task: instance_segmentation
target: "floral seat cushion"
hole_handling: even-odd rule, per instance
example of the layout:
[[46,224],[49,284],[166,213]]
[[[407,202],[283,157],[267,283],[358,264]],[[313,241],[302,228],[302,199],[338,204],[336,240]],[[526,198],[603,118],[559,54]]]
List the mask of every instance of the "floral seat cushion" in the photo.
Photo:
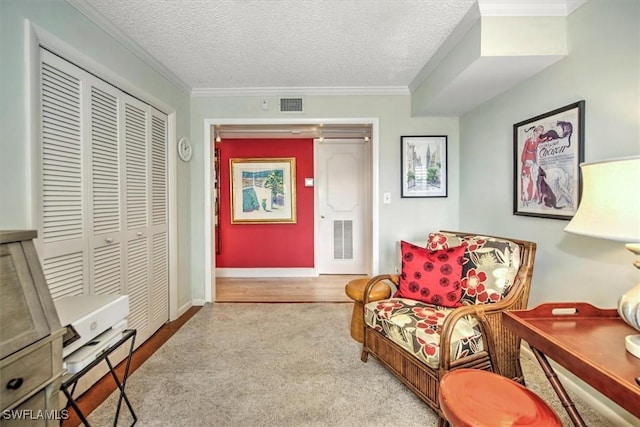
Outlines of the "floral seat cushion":
[[[440,353],[440,334],[445,317],[454,309],[431,305],[419,301],[402,298],[392,298],[368,303],[365,307],[365,322],[369,326],[394,342],[434,369],[438,368]],[[470,317],[461,319],[456,324],[451,342],[451,356],[452,360],[475,353],[484,349],[479,328],[475,319]]]

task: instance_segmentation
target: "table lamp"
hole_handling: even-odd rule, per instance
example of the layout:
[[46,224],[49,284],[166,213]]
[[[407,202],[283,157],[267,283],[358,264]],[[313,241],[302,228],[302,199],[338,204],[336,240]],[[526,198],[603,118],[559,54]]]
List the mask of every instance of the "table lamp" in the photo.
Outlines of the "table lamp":
[[[640,156],[580,164],[583,177],[583,192],[578,210],[564,230],[568,232],[592,237],[625,242],[628,250],[640,256]],[[619,298],[617,305],[618,312],[621,318],[632,327],[640,331],[640,282]],[[640,334],[627,336],[625,342],[626,349],[636,357],[640,358]],[[634,266],[640,270],[640,260],[635,260]]]

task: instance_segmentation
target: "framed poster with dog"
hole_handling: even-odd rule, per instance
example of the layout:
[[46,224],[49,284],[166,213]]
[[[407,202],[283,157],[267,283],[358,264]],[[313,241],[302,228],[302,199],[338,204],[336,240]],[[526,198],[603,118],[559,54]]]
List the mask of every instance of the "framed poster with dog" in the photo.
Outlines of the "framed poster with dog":
[[584,159],[584,99],[513,125],[514,151],[514,177],[513,214],[519,215],[570,220],[576,212],[581,194],[581,179],[579,165]]

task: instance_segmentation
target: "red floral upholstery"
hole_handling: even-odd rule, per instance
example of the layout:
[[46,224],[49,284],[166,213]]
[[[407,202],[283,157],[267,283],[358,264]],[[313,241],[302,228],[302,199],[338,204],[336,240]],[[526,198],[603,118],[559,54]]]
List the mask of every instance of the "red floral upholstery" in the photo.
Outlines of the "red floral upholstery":
[[[439,306],[435,306],[411,299],[399,298],[393,298],[369,303],[365,307],[365,322],[377,331],[386,336],[425,363],[437,370],[440,354],[440,334],[442,325],[446,317],[453,309]],[[466,318],[456,323],[454,338],[451,343],[451,358],[455,359],[472,354],[484,348],[475,318]]]
[[437,250],[463,245],[466,249],[464,258],[461,285],[462,289],[461,303],[465,305],[491,303],[498,301],[509,291],[520,265],[520,247],[511,241],[489,237],[479,236],[463,237],[453,234],[439,232],[430,234],[426,247],[431,250]]
[[[487,304],[499,301],[509,290],[520,266],[520,246],[507,240],[481,236],[463,237],[453,234],[439,232],[430,234],[425,251],[439,251],[456,247],[464,248],[461,284],[462,293],[460,302],[450,307],[435,305],[409,297],[402,290],[402,277],[400,281],[400,294],[396,293],[393,298],[369,303],[365,307],[365,323],[373,328],[413,354],[432,368],[437,369],[439,360],[440,331],[445,318],[458,305]],[[465,317],[456,323],[454,336],[451,342],[451,359],[454,360],[485,349],[476,317]]]
[[401,245],[402,257],[402,272],[400,277],[398,290],[393,296],[397,298],[407,298],[441,306],[450,307],[459,306],[462,293],[460,281],[462,272],[463,256],[466,247],[460,246],[453,248],[445,248],[433,251],[402,241]]

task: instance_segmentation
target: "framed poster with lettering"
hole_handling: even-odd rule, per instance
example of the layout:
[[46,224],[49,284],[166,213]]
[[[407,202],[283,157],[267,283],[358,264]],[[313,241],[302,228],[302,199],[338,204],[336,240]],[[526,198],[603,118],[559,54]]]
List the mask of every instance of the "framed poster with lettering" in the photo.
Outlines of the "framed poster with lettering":
[[570,220],[576,212],[581,194],[581,179],[579,165],[584,159],[584,99],[513,125],[514,151],[514,175],[513,214],[519,215]]

